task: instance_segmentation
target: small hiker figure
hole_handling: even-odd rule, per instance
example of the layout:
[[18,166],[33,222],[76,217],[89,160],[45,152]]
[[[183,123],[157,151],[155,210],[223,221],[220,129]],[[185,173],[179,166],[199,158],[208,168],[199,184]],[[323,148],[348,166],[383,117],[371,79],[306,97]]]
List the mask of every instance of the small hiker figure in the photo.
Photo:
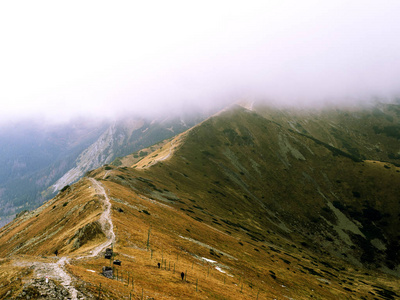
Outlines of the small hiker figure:
[[57,257],[58,255],[58,251],[57,249],[54,253]]
[[184,280],[185,274],[184,272],[181,272],[181,276],[182,280]]
[[158,268],[160,268],[160,263],[156,264],[158,265]]

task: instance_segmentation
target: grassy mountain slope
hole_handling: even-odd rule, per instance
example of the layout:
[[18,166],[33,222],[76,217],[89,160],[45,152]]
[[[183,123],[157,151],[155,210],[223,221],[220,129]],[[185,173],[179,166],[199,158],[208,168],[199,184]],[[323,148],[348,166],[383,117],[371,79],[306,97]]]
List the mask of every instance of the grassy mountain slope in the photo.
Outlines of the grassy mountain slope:
[[[183,144],[168,162],[160,162],[151,169],[143,172],[163,186],[163,181],[156,178],[168,178],[167,189],[191,199],[201,199],[202,207],[220,215],[212,219],[203,211],[198,211],[202,218],[219,223],[234,223],[249,228],[249,234],[255,235],[256,239],[265,240],[264,233],[266,228],[272,228],[278,232],[308,245],[312,248],[322,249],[356,263],[377,266],[383,260],[393,271],[399,263],[395,254],[398,250],[397,236],[399,205],[398,201],[400,169],[394,165],[372,161],[360,161],[352,155],[317,140],[288,129],[248,111],[237,109],[237,110],[209,120],[189,131]],[[189,210],[195,210],[193,206],[189,205]]]
[[[88,297],[97,295],[101,283],[103,299],[128,299],[130,291],[137,300],[143,295],[157,299],[268,299],[272,298],[319,299],[394,299],[400,295],[399,279],[388,274],[398,272],[398,251],[399,205],[398,198],[400,169],[392,164],[371,159],[362,161],[357,157],[316,137],[299,132],[253,112],[238,107],[207,120],[178,137],[165,143],[131,167],[104,166],[87,174],[103,185],[112,205],[111,217],[116,237],[114,248],[123,264],[118,269],[120,281],[107,279],[99,274],[102,266],[109,264],[108,260],[86,256],[95,245],[107,239],[96,223],[101,212],[101,197],[95,193],[91,181],[85,178],[65,190],[38,210],[19,217],[0,231],[0,253],[4,258],[1,262],[10,271],[0,276],[0,296],[13,289],[13,295],[20,293],[22,283],[15,278],[27,278],[36,276],[30,267],[42,254],[41,263],[57,261],[51,254],[58,248],[60,255],[71,257],[67,270],[73,275],[75,286]],[[180,272],[188,273],[185,282],[180,279]],[[157,268],[157,262],[161,263],[164,268]]]
[[[95,243],[97,236],[101,237],[104,236],[96,220],[102,211],[102,207],[93,195],[93,189],[88,188],[84,180],[71,187],[67,187],[54,198],[46,203],[42,206],[34,211],[22,213],[14,222],[8,224],[2,228],[1,234],[9,237],[2,247],[2,252],[10,255],[17,253],[22,253],[32,255],[38,255],[52,253],[62,244],[66,246],[62,249],[69,252],[80,248],[85,243]],[[88,240],[83,239],[79,239],[82,230],[92,234]]]
[[[44,201],[54,197],[57,191],[81,178],[88,171],[114,160],[117,165],[120,157],[154,144],[186,130],[203,119],[203,114],[181,116],[162,119],[148,120],[138,117],[125,118],[113,123],[108,122],[98,123],[101,125],[92,124],[88,121],[84,121],[47,128],[44,124],[36,128],[30,124],[8,128],[0,128],[0,162],[2,166],[0,173],[0,226],[4,225],[15,217],[15,214],[21,211],[34,209],[41,205]],[[31,125],[31,130],[23,131]]]
[[255,105],[254,109],[261,115],[286,127],[308,136],[311,136],[321,141],[344,151],[360,159],[370,159],[390,162],[396,165],[400,165],[400,104],[390,104],[378,103],[362,108],[349,107],[347,108],[329,108],[309,110],[281,110],[273,109],[264,105]]

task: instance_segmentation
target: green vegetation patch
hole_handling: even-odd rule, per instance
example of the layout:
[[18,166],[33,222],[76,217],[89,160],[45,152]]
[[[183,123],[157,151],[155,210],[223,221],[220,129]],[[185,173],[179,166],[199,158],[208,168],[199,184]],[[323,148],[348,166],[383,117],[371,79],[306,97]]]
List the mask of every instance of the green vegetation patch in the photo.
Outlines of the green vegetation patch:
[[394,125],[390,126],[386,126],[382,127],[382,128],[377,126],[373,126],[373,129],[376,134],[383,134],[389,137],[392,137],[397,139],[400,140],[400,125]]

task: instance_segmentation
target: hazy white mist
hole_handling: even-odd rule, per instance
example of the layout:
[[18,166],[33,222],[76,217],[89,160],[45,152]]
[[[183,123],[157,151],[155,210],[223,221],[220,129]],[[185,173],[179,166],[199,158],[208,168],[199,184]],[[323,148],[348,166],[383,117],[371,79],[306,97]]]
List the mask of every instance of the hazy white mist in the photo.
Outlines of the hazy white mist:
[[278,103],[306,103],[315,104],[327,101],[347,102],[351,100],[366,100],[376,96],[390,98],[400,95],[400,1],[298,1],[111,1],[1,1],[0,8],[0,116],[1,121],[36,116],[54,120],[65,120],[73,116],[113,116],[123,113],[147,114],[223,104],[243,98],[268,99]]

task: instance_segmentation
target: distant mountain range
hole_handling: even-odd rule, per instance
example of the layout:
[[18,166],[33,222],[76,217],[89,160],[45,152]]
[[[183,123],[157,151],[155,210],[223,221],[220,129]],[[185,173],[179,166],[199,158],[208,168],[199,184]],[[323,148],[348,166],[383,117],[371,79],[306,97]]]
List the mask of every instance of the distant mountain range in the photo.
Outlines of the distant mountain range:
[[124,156],[173,136],[189,128],[206,117],[199,113],[175,117],[154,119],[150,120],[140,117],[123,118],[117,121],[108,121],[78,120],[69,124],[48,126],[35,123],[18,123],[0,128],[0,162],[2,166],[0,170],[0,227],[14,218],[17,212],[34,209],[53,196],[65,186],[74,182],[80,178],[88,171],[110,162],[120,156]]
[[[179,119],[161,122],[138,121],[124,127],[123,123],[108,125],[93,143],[78,155],[67,176],[51,183],[58,188],[84,174],[83,178],[62,188],[58,195],[35,210],[19,214],[17,218],[0,230],[0,255],[7,258],[5,267],[20,266],[12,275],[0,275],[0,296],[12,288],[14,297],[34,286],[7,279],[13,277],[39,276],[44,263],[50,270],[56,264],[74,279],[74,288],[53,276],[64,287],[89,299],[102,287],[105,299],[121,299],[130,295],[128,275],[134,277],[136,296],[140,299],[140,291],[153,298],[248,299],[254,298],[301,299],[396,299],[400,297],[400,234],[400,104],[380,104],[364,108],[330,108],[314,110],[282,110],[255,103],[249,105],[236,105],[191,126]],[[123,263],[118,269],[123,278],[118,280],[107,279],[100,274],[103,265],[111,263],[98,256],[110,245]],[[110,155],[121,156],[120,150],[128,139],[141,145],[129,155],[112,160]],[[91,165],[92,160],[110,162],[98,168]],[[64,258],[51,257],[56,250]],[[167,132],[171,133],[164,141],[158,142]],[[180,277],[181,271],[188,279],[184,282]]]

